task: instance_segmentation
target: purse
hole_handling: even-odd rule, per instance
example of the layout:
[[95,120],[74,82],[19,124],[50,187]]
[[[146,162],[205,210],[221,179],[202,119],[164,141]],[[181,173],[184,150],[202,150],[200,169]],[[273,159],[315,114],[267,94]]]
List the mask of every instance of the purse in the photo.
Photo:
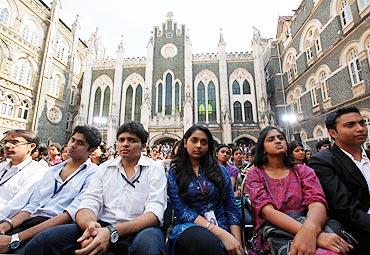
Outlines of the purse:
[[[265,225],[260,229],[260,233],[263,237],[268,242],[270,249],[272,255],[288,255],[291,247],[294,236],[288,232],[277,227],[269,223],[265,223]],[[332,219],[328,219],[324,227],[323,226],[323,231],[327,233],[335,233],[348,243],[354,247],[352,251],[358,249],[358,241],[342,226],[340,222]],[[295,213],[289,213],[288,215],[303,224],[306,218],[302,213],[293,212]]]

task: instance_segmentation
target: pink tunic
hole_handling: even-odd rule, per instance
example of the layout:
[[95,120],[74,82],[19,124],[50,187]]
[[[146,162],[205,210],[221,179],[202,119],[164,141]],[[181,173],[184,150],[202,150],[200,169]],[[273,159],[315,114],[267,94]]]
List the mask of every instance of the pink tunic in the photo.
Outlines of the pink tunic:
[[[292,168],[287,176],[281,179],[274,179],[268,176],[264,169],[253,167],[250,169],[248,173],[245,192],[249,193],[249,197],[253,207],[253,210],[255,231],[258,231],[261,226],[265,221],[261,215],[261,210],[265,205],[270,204],[276,209],[284,213],[295,212],[301,212],[306,211],[309,204],[316,202],[320,202],[327,206],[324,193],[314,170],[305,165],[299,164]],[[259,249],[268,251],[268,244],[260,239],[256,244]],[[316,255],[321,255],[338,254],[333,252],[321,249],[317,249]]]

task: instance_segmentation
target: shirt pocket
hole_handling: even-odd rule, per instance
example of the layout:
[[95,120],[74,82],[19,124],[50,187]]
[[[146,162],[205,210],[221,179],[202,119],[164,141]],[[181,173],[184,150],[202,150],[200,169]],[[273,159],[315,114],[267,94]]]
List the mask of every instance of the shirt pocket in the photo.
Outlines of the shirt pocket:
[[136,186],[133,193],[132,191],[132,197],[129,209],[130,213],[130,218],[134,218],[140,215],[144,212],[148,197],[149,193],[149,187],[145,184],[136,185]]

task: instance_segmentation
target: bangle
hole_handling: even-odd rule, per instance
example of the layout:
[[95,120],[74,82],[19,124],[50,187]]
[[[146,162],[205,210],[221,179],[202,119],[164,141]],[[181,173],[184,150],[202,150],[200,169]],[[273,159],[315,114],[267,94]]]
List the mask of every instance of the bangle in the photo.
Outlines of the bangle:
[[211,229],[216,225],[212,223],[212,226],[207,230],[211,231]]
[[210,226],[211,222],[208,222],[206,226],[207,230],[209,226]]

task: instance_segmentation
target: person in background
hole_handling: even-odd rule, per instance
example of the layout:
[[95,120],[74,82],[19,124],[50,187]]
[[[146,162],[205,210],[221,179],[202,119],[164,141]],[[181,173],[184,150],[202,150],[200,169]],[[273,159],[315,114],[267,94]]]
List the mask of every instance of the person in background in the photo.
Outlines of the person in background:
[[216,158],[219,164],[223,166],[227,169],[230,176],[233,190],[235,191],[236,181],[238,177],[239,173],[239,169],[235,166],[231,164],[228,163],[228,162],[231,157],[231,151],[230,147],[225,144],[220,144],[216,149]]
[[[294,236],[289,252],[290,255],[304,254],[329,255],[334,255],[340,253],[346,253],[351,249],[350,245],[341,239],[338,235],[322,232],[322,227],[325,223],[327,219],[325,196],[314,170],[303,164],[294,164],[287,155],[288,145],[285,135],[279,129],[269,126],[262,130],[258,139],[256,147],[255,162],[255,166],[249,170],[246,182],[246,189],[253,207],[254,222],[255,232],[258,233],[263,226],[265,222],[275,225],[276,227],[288,232]],[[269,244],[262,235],[258,235],[256,242],[257,249],[271,255]],[[302,214],[306,216],[303,224],[291,216],[291,213]],[[337,247],[340,242],[340,248]]]
[[326,149],[331,149],[331,143],[330,141],[326,139],[327,140],[321,140],[317,142],[315,147],[316,147],[317,152],[319,152]]
[[39,144],[39,139],[36,134],[30,131],[20,129],[7,131],[0,143],[4,147],[5,153],[5,157],[10,161],[6,161],[0,164],[0,220],[7,224],[12,228],[13,224],[9,218],[13,216],[21,210],[28,202],[36,187],[39,180],[41,180],[48,168],[37,162],[32,160],[31,153]]
[[305,164],[307,163],[306,158],[305,151],[302,143],[297,141],[291,141],[288,145],[288,156],[291,158],[292,162],[299,164]]
[[99,165],[107,160],[105,158],[106,149],[104,145],[105,144],[100,144],[89,156],[93,164]]
[[200,125],[195,125],[186,131],[179,147],[178,152],[172,163],[172,167],[168,174],[168,194],[174,208],[175,220],[175,224],[169,237],[169,255],[197,254],[208,255],[224,255],[229,254],[242,255],[240,224],[240,212],[237,206],[231,184],[230,177],[225,167],[218,164],[214,154],[214,142],[213,137],[208,128]]
[[49,162],[49,166],[53,166],[62,162],[62,159],[60,155],[61,149],[61,145],[58,143],[53,143],[49,145],[48,150]]
[[240,148],[239,147],[236,147],[232,148],[232,164],[238,168],[241,173],[243,170],[248,164],[245,164],[247,163],[243,161],[242,152]]
[[150,152],[150,155],[151,159],[155,160],[155,161],[159,159],[160,159],[160,153],[158,148],[154,146],[154,148],[153,146]]
[[40,143],[38,147],[34,149],[31,155],[32,159],[38,162],[46,167],[48,167],[47,159],[48,155],[48,149],[45,143]]
[[309,161],[312,156],[312,151],[310,149],[306,149],[308,150],[305,150],[305,157],[307,162],[309,162]]
[[65,144],[65,146],[64,144],[61,150],[61,153],[62,161],[64,161],[70,158],[69,153],[68,155],[68,150],[67,145],[69,144]]

